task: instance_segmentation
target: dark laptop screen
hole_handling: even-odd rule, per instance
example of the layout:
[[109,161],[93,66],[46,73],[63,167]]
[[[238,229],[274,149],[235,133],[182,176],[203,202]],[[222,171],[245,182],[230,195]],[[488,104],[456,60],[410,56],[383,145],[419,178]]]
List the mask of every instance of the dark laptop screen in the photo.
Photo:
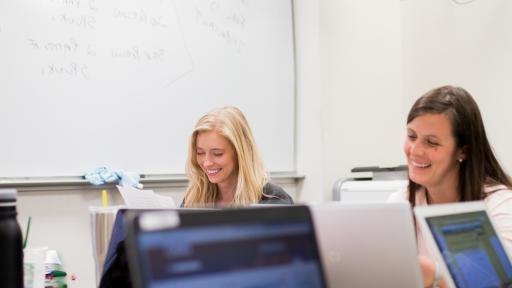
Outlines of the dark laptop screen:
[[[228,212],[227,221],[211,221],[206,225],[200,225],[201,221],[193,220],[189,226],[184,220],[179,227],[174,229],[158,229],[154,231],[139,230],[136,237],[141,273],[145,287],[206,287],[210,288],[223,287],[291,287],[295,288],[306,287],[324,287],[324,280],[312,224],[310,219],[288,219],[284,217],[276,218],[272,221],[267,217],[258,217],[270,209],[257,208],[244,211],[216,211],[217,215]],[[228,217],[234,217],[241,213],[253,214],[254,220],[247,217],[238,217],[236,221],[230,221]],[[208,213],[200,213],[181,216],[206,219]],[[289,208],[279,208],[284,215]]]
[[452,215],[429,217],[426,220],[433,234],[435,240],[447,265],[454,282],[459,287],[512,287],[512,266],[498,237],[485,211],[479,211]]

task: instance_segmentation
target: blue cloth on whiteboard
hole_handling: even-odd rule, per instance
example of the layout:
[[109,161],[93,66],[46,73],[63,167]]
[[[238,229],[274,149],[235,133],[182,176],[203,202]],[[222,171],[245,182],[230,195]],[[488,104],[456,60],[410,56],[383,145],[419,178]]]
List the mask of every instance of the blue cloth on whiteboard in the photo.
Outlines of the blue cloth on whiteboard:
[[140,189],[142,189],[143,184],[139,183],[140,177],[138,174],[132,173],[128,173],[121,170],[112,170],[107,167],[103,166],[97,168],[93,171],[85,174],[85,179],[89,181],[92,185],[101,185],[111,183],[118,184],[122,186],[131,186]]

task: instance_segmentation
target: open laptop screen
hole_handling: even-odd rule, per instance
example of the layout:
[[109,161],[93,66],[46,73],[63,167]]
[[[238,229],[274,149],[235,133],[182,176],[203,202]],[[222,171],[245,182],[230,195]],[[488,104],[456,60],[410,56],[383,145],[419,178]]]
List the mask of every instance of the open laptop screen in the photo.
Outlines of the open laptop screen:
[[426,221],[432,233],[434,239],[443,257],[454,282],[457,287],[512,287],[512,266],[502,245],[489,219],[485,210],[479,211],[448,215],[426,217]]
[[[279,208],[263,208],[221,211],[187,214],[179,214],[179,226],[172,228],[144,229],[144,219],[139,219],[139,230],[134,234],[138,257],[139,277],[143,287],[207,287],[211,288],[222,287],[325,287],[322,270],[311,220],[306,207],[283,207]],[[149,217],[161,217],[154,214]]]

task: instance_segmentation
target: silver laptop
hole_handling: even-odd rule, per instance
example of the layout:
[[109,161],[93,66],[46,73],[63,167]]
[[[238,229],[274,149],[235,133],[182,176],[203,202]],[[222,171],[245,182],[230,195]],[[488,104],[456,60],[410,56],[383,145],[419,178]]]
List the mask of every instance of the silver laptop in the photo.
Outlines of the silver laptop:
[[314,223],[321,254],[328,281],[329,287],[348,287],[352,288],[365,287],[423,287],[422,279],[418,261],[414,227],[411,208],[408,203],[352,203],[341,202],[324,205],[311,206]]
[[414,211],[424,233],[427,239],[432,246],[449,287],[512,287],[512,266],[510,258],[486,211],[486,204],[482,201],[448,204],[432,205],[421,207],[416,207]]

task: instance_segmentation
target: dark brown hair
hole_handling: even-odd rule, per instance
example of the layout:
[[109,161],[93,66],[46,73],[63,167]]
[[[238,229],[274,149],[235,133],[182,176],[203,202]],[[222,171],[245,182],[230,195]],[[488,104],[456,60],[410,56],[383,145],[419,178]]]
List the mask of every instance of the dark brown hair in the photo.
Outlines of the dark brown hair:
[[[419,116],[426,114],[444,114],[451,120],[452,132],[458,148],[464,149],[465,155],[464,161],[460,163],[460,169],[458,185],[459,201],[472,201],[484,199],[483,188],[485,184],[501,184],[511,187],[511,183],[495,156],[487,138],[482,118],[477,104],[469,93],[463,88],[451,86],[443,86],[432,90],[423,95],[416,101],[409,112],[407,119],[407,123],[409,123]],[[409,201],[414,208],[416,191],[422,186],[409,179]]]

